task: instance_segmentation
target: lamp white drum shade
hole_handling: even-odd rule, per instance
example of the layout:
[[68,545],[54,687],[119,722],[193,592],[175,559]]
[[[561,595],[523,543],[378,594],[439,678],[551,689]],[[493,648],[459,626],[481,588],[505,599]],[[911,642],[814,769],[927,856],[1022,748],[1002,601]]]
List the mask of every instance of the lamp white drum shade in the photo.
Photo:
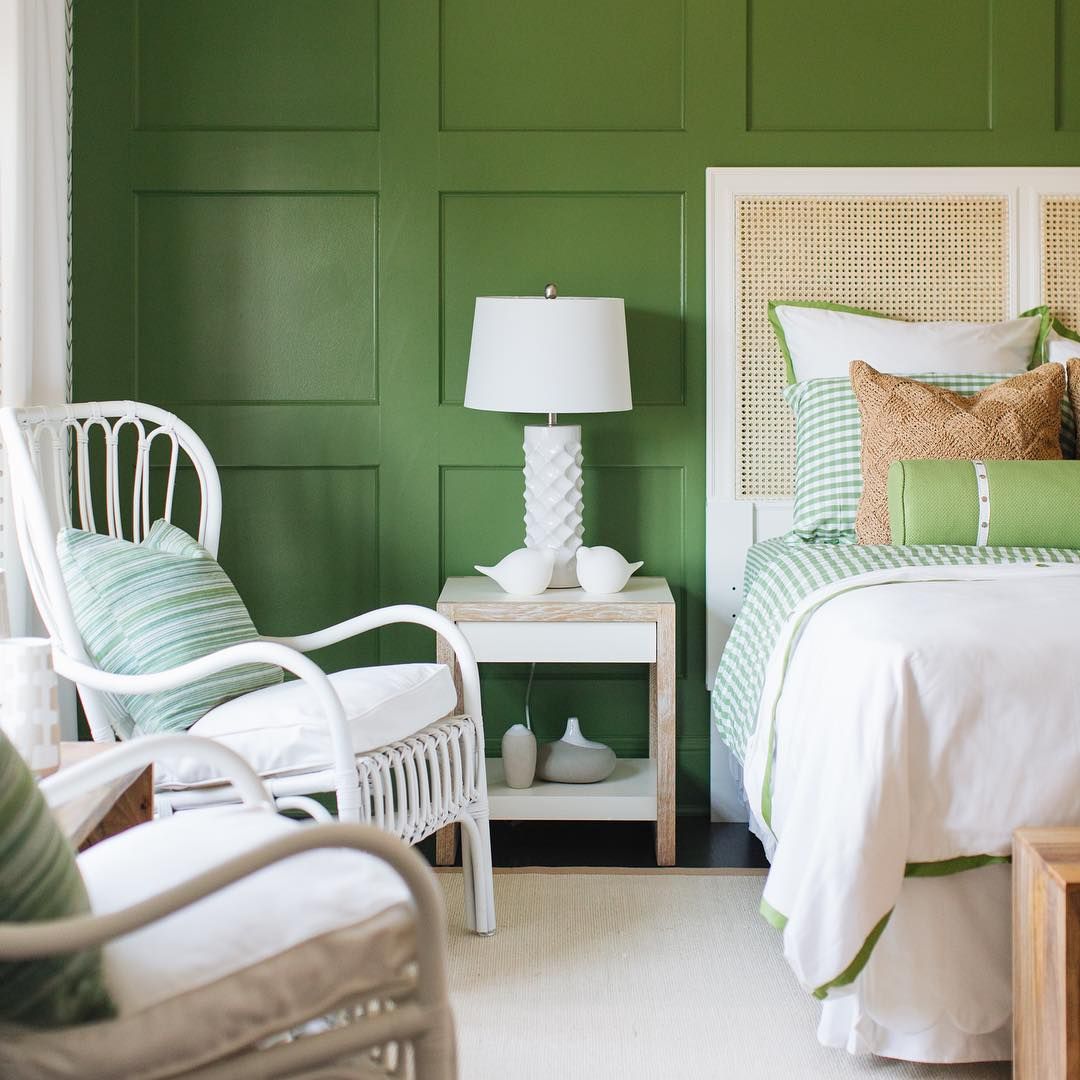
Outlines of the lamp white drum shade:
[[469,408],[501,412],[576,413],[623,411],[632,409],[624,304],[621,298],[577,297],[480,297],[476,299],[464,406]]

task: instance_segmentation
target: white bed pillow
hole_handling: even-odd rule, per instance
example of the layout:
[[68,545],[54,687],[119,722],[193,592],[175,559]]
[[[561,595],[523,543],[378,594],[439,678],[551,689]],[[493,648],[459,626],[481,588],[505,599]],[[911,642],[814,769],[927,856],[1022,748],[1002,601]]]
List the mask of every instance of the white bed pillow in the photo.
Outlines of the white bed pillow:
[[1047,341],[1047,357],[1049,361],[1065,364],[1069,359],[1080,358],[1080,342],[1060,334],[1052,330]]
[[888,374],[911,375],[927,372],[950,374],[993,373],[1007,375],[1022,372],[1042,361],[1041,347],[1050,325],[1049,309],[1037,308],[1016,319],[995,323],[933,322],[905,322],[858,309],[831,304],[770,301],[768,315],[786,360],[788,383],[846,376],[851,360],[862,360]]

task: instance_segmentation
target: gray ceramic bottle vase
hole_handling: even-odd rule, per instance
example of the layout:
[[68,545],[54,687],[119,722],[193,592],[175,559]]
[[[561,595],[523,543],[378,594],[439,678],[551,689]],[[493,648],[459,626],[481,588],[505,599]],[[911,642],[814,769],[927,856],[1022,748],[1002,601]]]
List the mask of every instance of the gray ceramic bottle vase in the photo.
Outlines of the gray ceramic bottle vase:
[[534,779],[537,756],[537,741],[531,730],[522,724],[515,724],[508,729],[503,736],[501,746],[505,781],[508,787],[522,789],[530,787]]

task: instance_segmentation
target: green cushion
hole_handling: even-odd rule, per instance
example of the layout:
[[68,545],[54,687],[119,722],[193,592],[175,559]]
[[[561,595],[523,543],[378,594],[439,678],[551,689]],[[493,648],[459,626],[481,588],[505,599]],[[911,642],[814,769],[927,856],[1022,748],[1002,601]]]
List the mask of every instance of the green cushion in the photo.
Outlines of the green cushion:
[[[159,519],[141,545],[75,529],[62,530],[56,545],[76,621],[90,655],[102,669],[118,674],[146,674],[172,668],[228,646],[257,640],[259,636],[234,585],[208,551],[180,529]],[[274,665],[252,664],[224,671],[172,690],[116,699],[131,718],[133,730],[119,732],[123,736],[185,730],[213,708],[234,697],[280,682],[283,671]]]
[[995,546],[1022,546],[1080,549],[1080,461],[985,461],[987,502],[982,502],[973,462],[962,460],[911,460],[893,462],[889,468],[888,485],[890,526],[893,544],[905,546],[944,544],[976,545],[979,541],[980,516],[989,524],[983,544]]
[[[89,914],[89,901],[71,847],[46,804],[30,772],[8,739],[0,732],[0,923],[31,922]],[[15,962],[0,961],[0,1021],[38,1027],[66,1026],[106,1018],[115,1012],[102,978],[100,951],[96,949],[47,958]]]
[[[855,543],[855,518],[862,489],[861,454],[861,422],[857,399],[847,377],[815,379],[789,385],[783,393],[796,419],[795,484],[792,532],[801,540],[806,542]],[[915,376],[920,381],[970,395],[1003,379],[999,374],[928,374]],[[1067,395],[1062,402],[1062,453],[1072,459],[1075,448],[1075,423]]]

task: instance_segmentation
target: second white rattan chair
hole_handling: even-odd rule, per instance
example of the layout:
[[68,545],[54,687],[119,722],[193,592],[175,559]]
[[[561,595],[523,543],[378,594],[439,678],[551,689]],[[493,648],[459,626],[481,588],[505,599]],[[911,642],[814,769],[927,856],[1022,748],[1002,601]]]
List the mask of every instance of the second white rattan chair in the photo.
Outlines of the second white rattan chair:
[[[287,740],[269,769],[247,756],[281,808],[300,805],[320,815],[307,796],[333,792],[341,821],[375,824],[414,844],[449,824],[461,824],[467,923],[482,935],[495,930],[482,712],[478,668],[469,644],[455,624],[423,606],[399,605],[371,611],[322,630],[298,637],[271,638],[228,647],[176,668],[147,675],[121,675],[96,668],[77,626],[55,548],[58,530],[72,526],[139,543],[157,517],[171,520],[178,470],[186,457],[201,491],[197,539],[216,558],[223,510],[217,469],[205,444],[184,421],[155,406],[128,401],[0,410],[0,436],[7,458],[20,550],[37,607],[53,639],[56,671],[76,684],[94,740],[126,738],[133,726],[123,709],[122,696],[152,693],[177,687],[232,667],[254,663],[274,664],[300,679],[278,703],[287,710],[289,701],[321,716],[327,736],[324,759],[290,763]],[[422,625],[443,637],[455,652],[460,683],[457,692],[446,668],[409,672],[408,667],[355,669],[329,678],[305,653],[399,622]],[[156,793],[160,813],[238,801],[228,785],[211,776],[173,776]],[[370,746],[350,695],[365,699],[364,678],[387,674],[374,690],[383,714],[396,719],[397,736],[382,746]],[[229,725],[211,713],[191,730],[239,747]],[[151,453],[162,454],[161,484],[151,485]],[[273,745],[276,731],[268,724],[257,744]],[[121,440],[130,440],[130,455],[121,454]],[[218,708],[234,712],[238,698]],[[417,695],[418,678],[431,692]]]
[[0,963],[42,960],[101,945],[105,985],[117,1013],[113,1018],[55,1028],[0,1024],[0,1075],[7,1080],[265,1080],[320,1076],[400,1080],[454,1080],[457,1075],[453,1025],[448,994],[444,903],[434,874],[413,851],[383,831],[356,824],[302,825],[274,814],[264,787],[242,759],[218,743],[185,734],[142,738],[47,778],[40,790],[54,809],[146,765],[200,758],[231,778],[242,805],[141,824],[91,847],[77,858],[93,913],[44,922],[0,923]]

